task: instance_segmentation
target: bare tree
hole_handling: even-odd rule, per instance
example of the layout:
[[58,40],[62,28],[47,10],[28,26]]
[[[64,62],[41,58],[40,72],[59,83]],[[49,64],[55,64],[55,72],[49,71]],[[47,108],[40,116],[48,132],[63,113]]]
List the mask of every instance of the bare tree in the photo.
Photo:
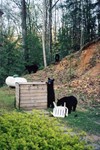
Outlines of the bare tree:
[[45,57],[44,55],[45,61],[44,65],[45,64],[46,67],[46,60],[48,64],[49,63],[52,61],[52,13],[53,7],[54,9],[56,5],[59,0],[57,0],[54,4],[53,6],[52,4],[52,0],[43,0],[43,52],[45,52]]
[[46,0],[43,0],[43,33],[42,38],[43,52],[44,66],[46,67],[47,66],[46,53],[46,19],[47,21],[46,12]]
[[49,49],[51,60],[52,62],[52,0],[49,0]]

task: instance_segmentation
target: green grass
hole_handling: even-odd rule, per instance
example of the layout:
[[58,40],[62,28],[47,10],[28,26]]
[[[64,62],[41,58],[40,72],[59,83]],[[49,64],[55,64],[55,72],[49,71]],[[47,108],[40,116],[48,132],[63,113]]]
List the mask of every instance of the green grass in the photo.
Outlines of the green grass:
[[[93,134],[99,135],[100,133],[100,114],[99,110],[100,112],[99,108],[93,108],[95,109],[91,108],[93,109],[81,110],[77,110],[77,111],[76,113],[72,112],[68,117],[64,118],[64,122],[68,124],[67,125],[71,127],[75,130],[78,131],[82,130],[88,133]],[[77,117],[75,117],[75,114],[77,114]]]
[[0,112],[3,111],[10,111],[14,110],[14,106],[15,96],[15,89],[11,89],[8,87],[2,87],[4,88],[0,88]]

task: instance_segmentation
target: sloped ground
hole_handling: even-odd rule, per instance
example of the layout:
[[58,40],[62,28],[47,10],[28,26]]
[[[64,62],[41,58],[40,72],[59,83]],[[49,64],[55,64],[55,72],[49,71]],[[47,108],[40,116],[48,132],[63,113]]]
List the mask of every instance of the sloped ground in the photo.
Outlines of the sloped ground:
[[77,96],[78,99],[80,104],[87,105],[88,103],[88,106],[95,105],[100,103],[100,84],[99,86],[100,80],[100,41],[99,41],[92,44],[86,48],[82,51],[77,52],[71,55],[66,57],[56,64],[53,64],[47,67],[43,70],[41,70],[34,74],[28,75],[25,77],[30,81],[47,81],[48,77],[56,79],[55,80],[55,84],[54,86],[56,95],[56,99],[58,99],[64,96],[73,94],[73,95]]

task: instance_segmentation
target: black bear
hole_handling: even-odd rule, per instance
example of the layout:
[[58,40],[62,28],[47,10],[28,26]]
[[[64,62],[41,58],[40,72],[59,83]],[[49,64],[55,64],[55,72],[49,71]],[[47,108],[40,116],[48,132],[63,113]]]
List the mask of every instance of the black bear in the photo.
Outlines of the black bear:
[[68,108],[68,113],[70,114],[72,110],[75,111],[76,111],[76,107],[78,102],[76,97],[72,96],[67,96],[69,97],[64,97],[58,100],[57,105],[57,106],[61,106],[59,105],[64,106],[64,102],[65,103],[67,108]]
[[49,108],[53,108],[54,107],[53,102],[54,100],[55,102],[55,98],[54,85],[54,79],[52,79],[48,78],[47,87],[47,107]]
[[38,65],[36,64],[32,64],[34,65],[26,65],[25,67],[25,71],[26,69],[29,73],[30,74],[32,73],[30,72],[36,73],[38,69]]
[[60,58],[59,54],[56,54],[55,57],[55,62],[59,62]]

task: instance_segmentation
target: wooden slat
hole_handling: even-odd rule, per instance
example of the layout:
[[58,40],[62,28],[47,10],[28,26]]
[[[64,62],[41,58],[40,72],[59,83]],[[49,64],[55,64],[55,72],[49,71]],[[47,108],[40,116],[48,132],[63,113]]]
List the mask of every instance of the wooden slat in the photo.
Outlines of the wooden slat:
[[34,99],[38,100],[41,99],[39,100],[43,99],[47,99],[47,95],[38,95],[40,96],[34,95],[21,95],[20,98],[21,101],[28,100],[26,99],[31,100],[31,99],[36,100]]
[[45,103],[37,103],[33,104],[29,103],[27,104],[21,104],[21,107],[34,107],[32,108],[36,107],[47,106],[47,104]]
[[47,107],[46,103],[45,105],[21,105],[20,109],[21,108],[32,108],[30,109],[39,108],[46,108]]
[[20,82],[17,84],[22,85],[34,85],[32,84],[37,85],[45,85],[47,83],[45,82],[39,81],[41,82],[36,81],[35,82],[31,82],[21,83]]
[[21,102],[21,104],[24,103],[47,103],[47,99],[37,99],[33,100],[35,99],[31,99],[29,100],[21,100],[20,104]]
[[21,85],[20,90],[26,90],[24,89],[29,90],[36,90],[40,89],[41,90],[45,90],[43,89],[47,90],[47,87],[45,85],[40,87],[38,86],[39,87],[35,86],[22,86]]
[[45,93],[37,93],[39,94],[35,93],[29,93],[31,94],[27,93],[21,93],[20,96],[23,97],[42,97],[48,95]]
[[36,93],[37,94],[42,93],[46,94],[44,93],[47,93],[47,90],[46,89],[40,90],[42,89],[35,90],[31,90],[23,89],[25,90],[20,90],[20,95],[21,93],[26,94],[31,94],[31,93],[35,94]]

